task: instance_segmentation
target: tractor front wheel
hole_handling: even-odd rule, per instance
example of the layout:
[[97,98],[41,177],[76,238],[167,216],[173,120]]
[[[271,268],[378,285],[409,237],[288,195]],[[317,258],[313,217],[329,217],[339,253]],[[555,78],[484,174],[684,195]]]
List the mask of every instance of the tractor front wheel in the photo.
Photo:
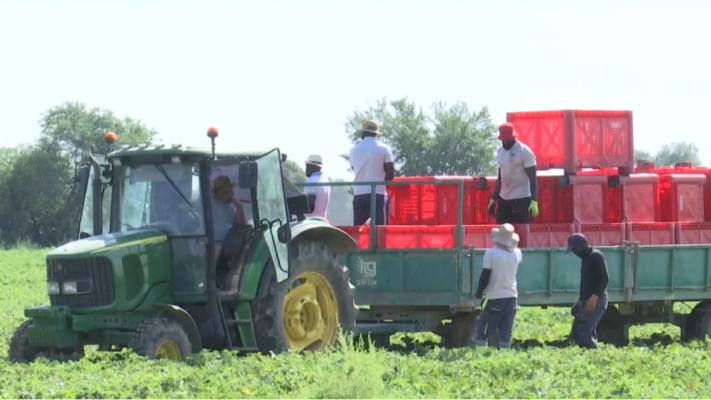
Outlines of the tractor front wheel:
[[9,343],[8,356],[10,361],[18,363],[30,363],[39,357],[44,355],[49,356],[69,356],[76,355],[80,358],[84,356],[84,350],[83,346],[76,346],[75,348],[55,349],[50,350],[37,348],[31,345],[27,333],[27,329],[35,324],[33,320],[26,320],[15,331]]
[[153,359],[158,359],[163,358],[175,361],[183,361],[191,352],[192,347],[187,335],[179,323],[169,319],[160,317],[162,318],[151,318],[142,323],[134,333],[130,343],[129,348],[138,354]]
[[354,302],[354,287],[349,281],[349,272],[347,267],[340,265],[338,258],[324,243],[308,240],[300,240],[292,243],[290,250],[290,271],[289,278],[277,284],[275,267],[271,260],[266,266],[260,281],[256,300],[252,304],[252,312],[258,348],[263,353],[273,352],[276,354],[290,350],[301,352],[306,350],[313,351],[322,351],[335,344],[340,329],[347,331],[354,331],[357,309]]

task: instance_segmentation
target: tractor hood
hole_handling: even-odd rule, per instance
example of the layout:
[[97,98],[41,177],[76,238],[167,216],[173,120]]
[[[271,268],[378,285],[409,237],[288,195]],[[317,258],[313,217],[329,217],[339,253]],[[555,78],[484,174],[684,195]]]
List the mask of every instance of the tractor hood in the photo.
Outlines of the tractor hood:
[[65,256],[73,257],[79,255],[87,255],[106,252],[120,249],[132,246],[140,246],[163,242],[167,241],[166,233],[160,230],[154,229],[148,230],[138,230],[123,232],[111,233],[87,238],[69,243],[55,249],[46,255],[50,258],[62,258]]

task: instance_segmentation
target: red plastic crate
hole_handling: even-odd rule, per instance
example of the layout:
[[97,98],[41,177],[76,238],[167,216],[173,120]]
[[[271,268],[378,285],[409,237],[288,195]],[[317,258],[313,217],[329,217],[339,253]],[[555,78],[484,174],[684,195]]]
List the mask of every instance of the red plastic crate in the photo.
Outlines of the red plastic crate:
[[711,244],[711,223],[707,222],[681,222],[676,224],[676,244]]
[[[390,185],[386,186],[390,203],[388,219],[388,225],[430,225],[434,224],[435,216],[435,198],[432,184],[414,184],[412,185]],[[429,177],[395,177],[393,181],[411,181],[413,182],[431,180]]]
[[659,177],[655,174],[644,174],[634,174],[627,176],[620,176],[620,185],[614,188],[608,188],[608,220],[610,223],[633,222],[660,222],[660,204],[658,191]]
[[612,223],[610,224],[580,224],[576,226],[576,231],[585,235],[591,245],[596,246],[617,246],[626,240],[626,225],[623,223]]
[[628,241],[635,242],[640,242],[641,245],[664,245],[675,244],[676,240],[675,223],[671,222],[658,222],[654,223],[626,223],[626,236]]
[[570,176],[570,186],[563,188],[557,185],[556,194],[556,223],[574,223],[578,224],[589,223],[609,223],[608,205],[607,176],[598,175],[589,175],[587,176]]
[[462,239],[462,248],[472,247],[471,246],[482,249],[483,248],[491,248],[494,244],[491,234],[492,229],[499,226],[491,223],[486,225],[473,225],[463,226]]
[[[388,225],[455,225],[457,221],[458,186],[455,182],[451,184],[437,184],[390,185],[386,186],[390,200],[390,207]],[[413,182],[431,180],[463,180],[463,199],[462,220],[463,224],[472,224],[471,209],[471,193],[474,187],[474,181],[472,177],[466,176],[445,176],[437,177],[431,176],[429,177],[398,177],[393,181],[409,181]]]
[[552,111],[512,112],[507,113],[507,122],[513,123],[521,141],[532,149],[537,159],[537,169],[542,170],[554,168],[562,168],[568,173],[574,173],[581,168],[598,168],[623,167],[632,170],[634,166],[634,155],[632,111],[564,110]]
[[661,221],[666,222],[699,222],[704,221],[704,191],[707,179],[705,175],[698,174],[694,175],[688,174],[674,174],[670,175],[660,175],[659,193],[661,206]]
[[711,169],[704,167],[699,167],[693,168],[691,163],[678,163],[673,167],[655,167],[654,163],[639,164],[636,170],[645,170],[651,173],[655,173],[659,175],[686,174],[698,174],[706,176],[706,182],[703,187],[703,205],[704,221],[711,221]]
[[[492,223],[487,225],[473,225],[463,226],[462,239],[462,248],[466,248],[472,246],[480,249],[493,247],[494,243],[491,234],[492,229],[500,226]],[[518,247],[526,247],[530,225],[519,225],[514,225],[514,230],[519,236],[519,242]]]
[[529,225],[529,231],[527,237],[527,242],[525,247],[567,247],[567,241],[570,235],[575,232],[575,224],[571,223],[567,224],[541,224]]
[[529,220],[534,224],[548,224],[556,222],[556,191],[560,176],[537,176],[538,190],[538,200],[539,212],[538,216]]
[[[359,232],[361,227],[357,226],[338,226],[338,228],[344,231],[350,235],[356,242],[358,248],[363,249],[369,249],[369,242],[370,226],[366,226]],[[378,233],[376,228],[376,241],[375,243],[377,248],[377,233]]]
[[398,249],[419,248],[455,248],[455,226],[378,226],[378,248]]
[[488,204],[491,198],[498,177],[494,176],[492,177],[480,177],[478,181],[486,185],[484,189],[478,189],[475,185],[470,193],[471,202],[470,205],[471,224],[489,225],[497,223],[494,217],[489,216],[488,211]]
[[[435,225],[457,225],[458,197],[459,188],[457,184],[439,184],[435,186],[436,197],[435,195]],[[463,181],[463,185],[462,224],[472,224],[472,209],[471,205],[472,197],[472,193],[475,189],[474,180],[471,176],[443,176],[441,177],[432,177],[436,180],[459,180]]]

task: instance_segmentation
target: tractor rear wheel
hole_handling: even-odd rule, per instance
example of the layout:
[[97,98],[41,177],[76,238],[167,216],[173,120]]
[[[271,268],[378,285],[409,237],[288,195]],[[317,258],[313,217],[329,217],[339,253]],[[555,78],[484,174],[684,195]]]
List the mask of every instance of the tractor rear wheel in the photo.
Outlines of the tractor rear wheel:
[[18,363],[30,363],[41,355],[54,356],[70,356],[76,354],[80,357],[84,357],[84,350],[83,346],[76,346],[75,348],[55,349],[50,350],[37,348],[31,345],[27,333],[27,329],[35,324],[33,320],[26,320],[17,328],[12,337],[9,344],[8,357],[10,361]]
[[256,298],[252,305],[252,312],[259,351],[266,354],[271,351],[276,354],[290,350],[301,352],[306,350],[313,351],[322,351],[335,344],[340,329],[347,331],[354,331],[357,312],[354,300],[354,287],[349,280],[349,269],[341,265],[336,255],[323,243],[310,240],[296,240],[290,247],[290,269],[289,278],[277,284],[275,267],[272,261],[267,263],[261,277]]
[[187,335],[179,323],[167,318],[152,318],[143,322],[134,333],[132,338],[129,344],[129,348],[138,354],[146,357],[150,359],[158,359],[163,358],[175,361],[181,361],[191,354],[192,347]]
[[711,338],[711,301],[703,301],[696,305],[687,318],[686,324],[682,330],[682,340],[686,341],[695,340],[704,340],[707,336]]

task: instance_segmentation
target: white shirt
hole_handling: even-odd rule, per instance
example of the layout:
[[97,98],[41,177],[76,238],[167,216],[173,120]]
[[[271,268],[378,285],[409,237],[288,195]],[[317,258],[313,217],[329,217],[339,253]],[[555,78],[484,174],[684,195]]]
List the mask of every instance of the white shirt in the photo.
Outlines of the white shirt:
[[[306,214],[306,217],[321,217],[326,218],[326,214],[328,206],[330,194],[330,186],[310,186],[305,188],[304,193],[307,195],[315,195],[314,209],[312,213]],[[327,177],[320,171],[311,174],[311,176],[307,178],[306,183],[328,183],[329,181]]]
[[[350,162],[355,174],[354,182],[381,181],[385,181],[385,173],[384,164],[393,162],[392,152],[389,146],[379,141],[374,137],[365,137],[362,141],[354,146],[350,152]],[[371,192],[370,186],[353,186],[354,190],[354,195],[367,194]],[[386,190],[385,186],[380,185],[376,187],[376,194],[386,195]]]
[[496,299],[517,297],[517,283],[516,276],[518,267],[522,259],[522,254],[520,248],[515,248],[511,251],[503,249],[495,245],[495,246],[486,250],[483,260],[483,268],[492,270],[489,281],[485,291],[487,299]]
[[501,174],[500,193],[501,199],[508,200],[524,198],[531,196],[530,185],[529,179],[525,169],[536,165],[536,159],[534,154],[528,146],[518,141],[508,151],[502,147],[498,150],[497,157],[497,161]]

